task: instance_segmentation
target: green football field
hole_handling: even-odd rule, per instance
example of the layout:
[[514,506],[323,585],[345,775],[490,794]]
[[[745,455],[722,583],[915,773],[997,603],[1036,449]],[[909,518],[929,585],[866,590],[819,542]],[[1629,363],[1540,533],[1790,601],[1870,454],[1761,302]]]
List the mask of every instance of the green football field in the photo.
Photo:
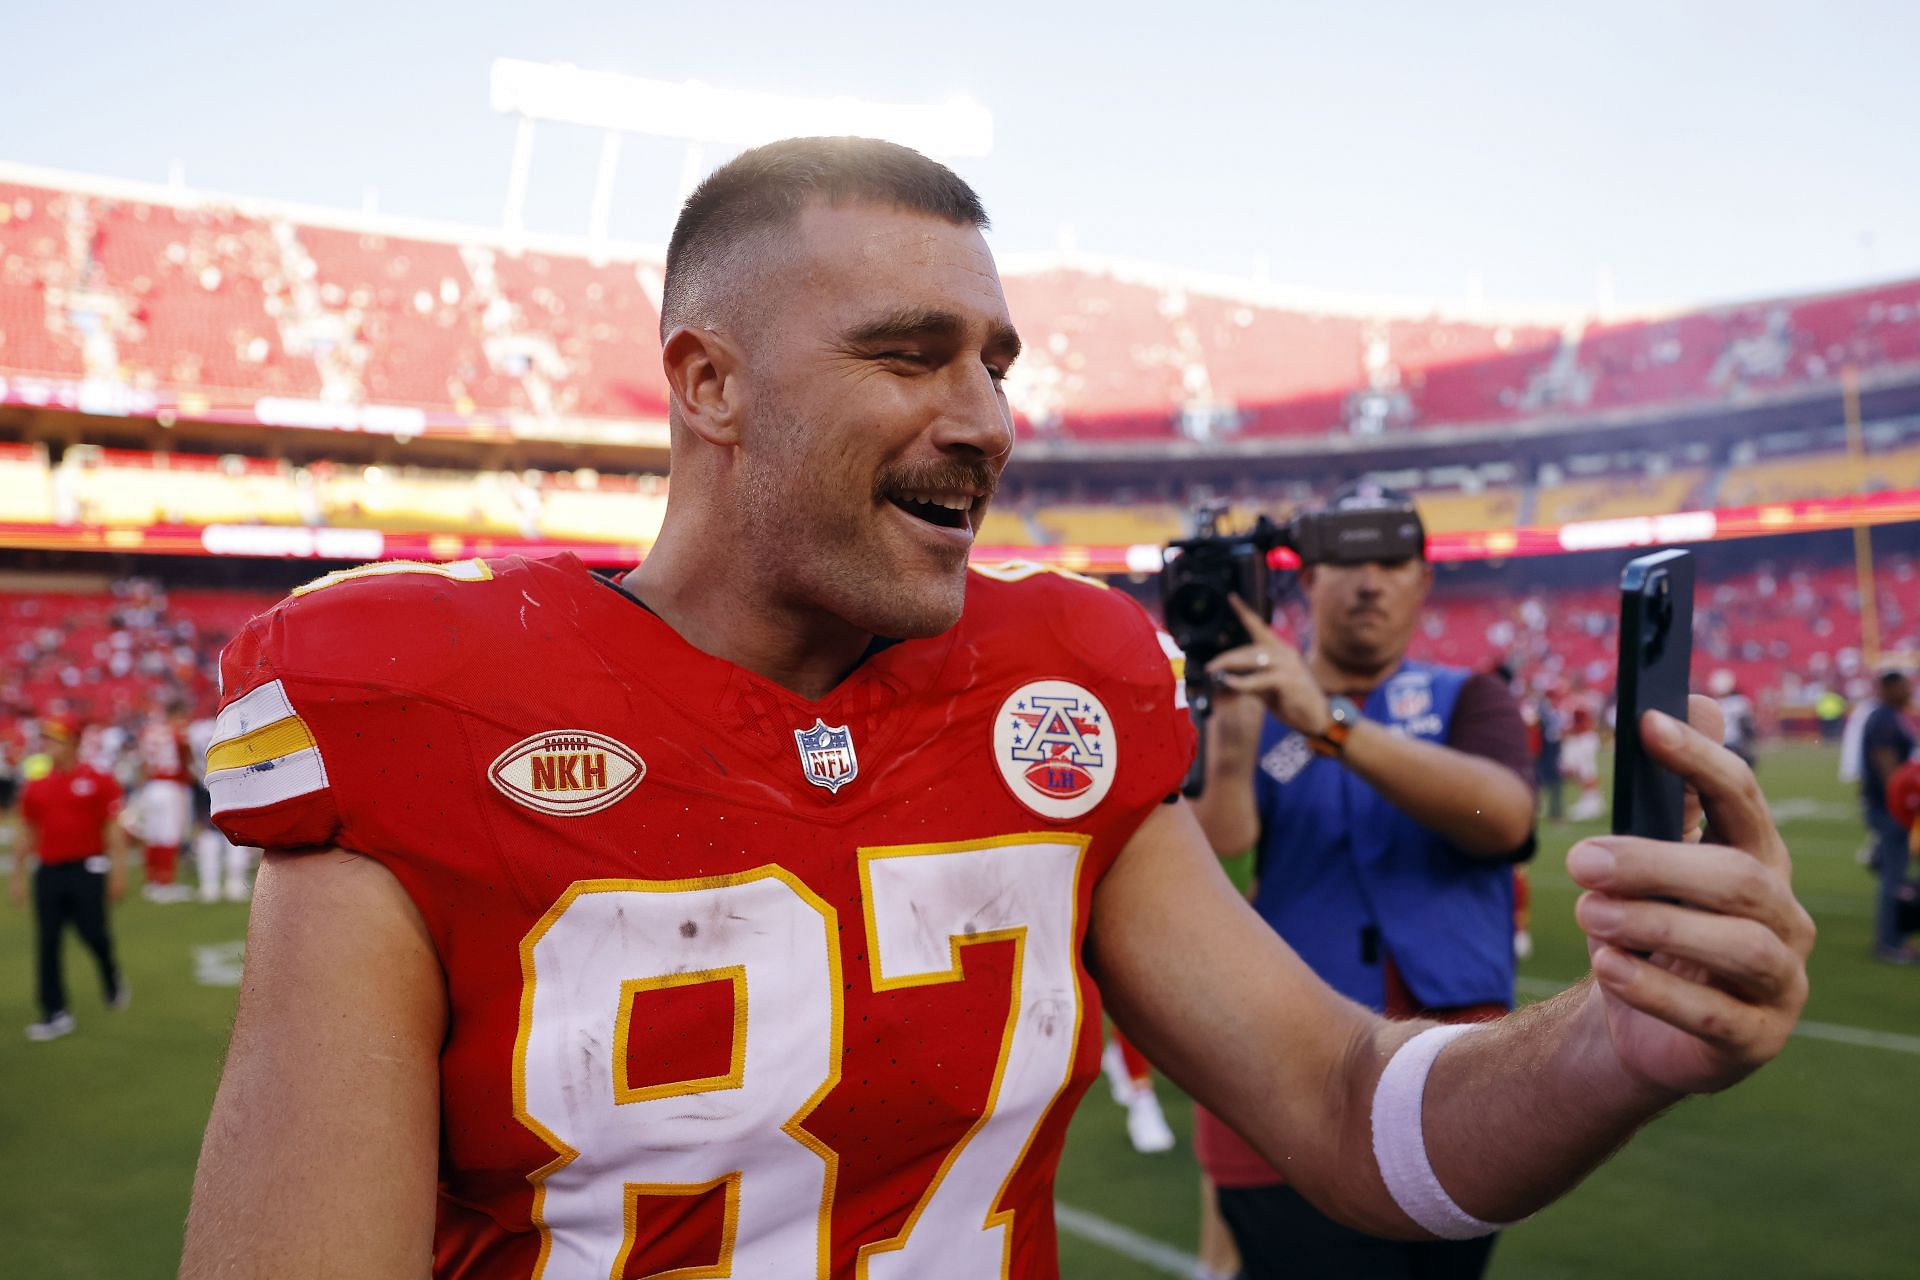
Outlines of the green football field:
[[[1727,1096],[1692,1101],[1658,1121],[1568,1200],[1511,1232],[1498,1248],[1493,1274],[1502,1277],[1914,1277],[1920,1268],[1920,969],[1889,969],[1868,959],[1873,886],[1854,858],[1860,830],[1851,795],[1835,779],[1831,751],[1787,747],[1764,759],[1760,772],[1797,860],[1796,885],[1821,926],[1807,1021],[1781,1060]],[[135,1280],[173,1276],[195,1157],[230,1019],[246,908],[229,904],[159,906],[133,899],[119,909],[114,924],[136,995],[130,1011],[107,1014],[75,943],[67,963],[79,1033],[48,1045],[28,1044],[17,1029],[31,1020],[29,919],[21,909],[0,906],[0,1051],[0,1277]],[[1163,1081],[1159,1088],[1182,1144],[1168,1156],[1140,1157],[1126,1144],[1122,1113],[1096,1084],[1076,1120],[1059,1181],[1064,1275],[1087,1280],[1178,1275],[1195,1242],[1197,1185],[1187,1104]],[[1547,827],[1533,875],[1535,954],[1522,968],[1523,998],[1547,994],[1584,972],[1584,949],[1570,919],[1574,892],[1561,864],[1571,839],[1595,828]]]

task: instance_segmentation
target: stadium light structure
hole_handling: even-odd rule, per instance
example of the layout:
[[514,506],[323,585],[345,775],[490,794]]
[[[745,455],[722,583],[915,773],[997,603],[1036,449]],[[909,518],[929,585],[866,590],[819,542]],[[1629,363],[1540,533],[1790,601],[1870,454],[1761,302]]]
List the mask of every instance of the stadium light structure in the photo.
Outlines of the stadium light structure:
[[569,65],[498,59],[492,64],[490,97],[493,110],[519,116],[505,214],[508,232],[521,231],[536,122],[572,124],[604,130],[590,223],[590,239],[597,244],[605,242],[622,135],[631,134],[682,141],[688,145],[680,183],[682,196],[702,177],[705,145],[739,149],[791,136],[854,135],[885,138],[941,159],[975,158],[991,153],[992,113],[969,98],[960,95],[938,104],[887,104],[842,97],[808,98],[711,86],[693,81],[675,83],[586,70]]

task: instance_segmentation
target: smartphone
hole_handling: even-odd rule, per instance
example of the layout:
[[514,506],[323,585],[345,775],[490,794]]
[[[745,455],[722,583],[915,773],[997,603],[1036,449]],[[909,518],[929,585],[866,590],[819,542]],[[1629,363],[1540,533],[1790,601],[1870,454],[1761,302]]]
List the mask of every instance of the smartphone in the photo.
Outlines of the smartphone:
[[1675,842],[1683,837],[1684,782],[1678,775],[1658,765],[1645,754],[1640,732],[1641,714],[1651,708],[1686,723],[1691,652],[1694,574],[1693,554],[1683,550],[1669,550],[1633,559],[1622,573],[1612,818],[1612,832]]

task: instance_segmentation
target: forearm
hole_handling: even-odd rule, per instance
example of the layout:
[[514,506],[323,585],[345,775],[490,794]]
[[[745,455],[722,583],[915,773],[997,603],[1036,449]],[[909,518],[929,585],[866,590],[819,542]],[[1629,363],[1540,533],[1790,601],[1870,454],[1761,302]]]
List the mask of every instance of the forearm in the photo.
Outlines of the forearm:
[[1250,779],[1243,773],[1236,775],[1209,769],[1202,795],[1192,798],[1190,803],[1211,847],[1217,856],[1230,857],[1245,852],[1258,839],[1258,815]]
[[1342,759],[1344,765],[1370,784],[1390,803],[1424,827],[1441,835],[1465,854],[1496,859],[1508,858],[1525,843],[1533,827],[1534,798],[1528,787],[1506,767],[1482,757],[1398,734],[1373,721],[1362,721],[1348,737]]
[[1589,980],[1556,998],[1522,1010],[1457,1039],[1439,1055],[1428,1078],[1423,1109],[1425,1143],[1439,1184],[1465,1212],[1490,1223],[1523,1219],[1568,1192],[1616,1151],[1635,1131],[1681,1097],[1628,1075],[1610,1041],[1602,999]]
[[1227,858],[1244,852],[1258,840],[1259,818],[1252,779],[1257,760],[1259,717],[1253,717],[1250,732],[1234,718],[1217,714],[1208,723],[1206,767],[1202,794],[1190,800],[1191,807],[1216,855]]

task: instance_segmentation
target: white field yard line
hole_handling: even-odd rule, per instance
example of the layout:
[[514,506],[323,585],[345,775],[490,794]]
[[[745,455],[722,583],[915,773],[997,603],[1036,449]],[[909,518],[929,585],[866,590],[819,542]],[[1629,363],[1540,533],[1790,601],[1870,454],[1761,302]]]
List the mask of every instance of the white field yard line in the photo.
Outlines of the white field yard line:
[[1771,803],[1769,807],[1774,821],[1781,824],[1808,819],[1833,820],[1859,819],[1860,813],[1858,806],[1806,797],[1789,797]]
[[1061,1230],[1128,1258],[1163,1274],[1180,1277],[1189,1277],[1197,1263],[1196,1257],[1094,1214],[1056,1201],[1056,1222]]
[[[1794,1028],[1793,1035],[1862,1047],[1876,1048],[1920,1056],[1920,1036],[1855,1027],[1839,1024],[1803,1020]],[[1525,995],[1547,997],[1559,994],[1572,984],[1551,980],[1522,976],[1516,980],[1516,989]]]

